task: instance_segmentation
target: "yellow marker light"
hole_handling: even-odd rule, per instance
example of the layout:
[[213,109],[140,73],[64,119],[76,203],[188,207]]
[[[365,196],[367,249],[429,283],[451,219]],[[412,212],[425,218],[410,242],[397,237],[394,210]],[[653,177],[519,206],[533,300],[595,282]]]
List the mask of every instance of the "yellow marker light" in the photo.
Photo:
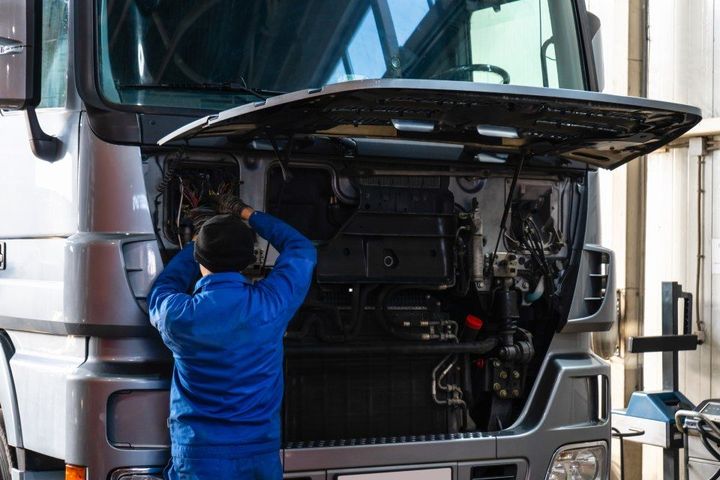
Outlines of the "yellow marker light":
[[86,467],[71,465],[66,465],[65,470],[65,480],[86,480],[87,477],[86,472]]

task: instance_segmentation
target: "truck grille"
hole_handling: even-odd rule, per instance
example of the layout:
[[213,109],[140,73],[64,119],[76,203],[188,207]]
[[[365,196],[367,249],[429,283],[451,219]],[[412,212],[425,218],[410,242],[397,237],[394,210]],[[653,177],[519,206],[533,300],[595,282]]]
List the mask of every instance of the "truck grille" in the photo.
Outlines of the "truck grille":
[[462,433],[399,436],[383,437],[375,437],[351,439],[323,440],[289,442],[285,444],[285,449],[322,448],[349,446],[377,445],[407,443],[443,441],[466,439],[476,439],[484,437],[482,432],[464,432]]

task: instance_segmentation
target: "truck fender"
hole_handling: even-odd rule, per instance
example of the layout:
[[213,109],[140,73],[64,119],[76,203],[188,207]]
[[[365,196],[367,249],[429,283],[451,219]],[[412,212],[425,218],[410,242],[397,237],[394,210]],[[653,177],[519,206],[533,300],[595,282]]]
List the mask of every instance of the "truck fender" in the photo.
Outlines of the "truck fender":
[[12,373],[10,369],[9,361],[15,351],[13,344],[5,331],[0,331],[0,348],[2,348],[2,355],[0,355],[0,408],[2,408],[2,413],[8,442],[10,446],[19,447],[23,447],[21,427],[17,398]]

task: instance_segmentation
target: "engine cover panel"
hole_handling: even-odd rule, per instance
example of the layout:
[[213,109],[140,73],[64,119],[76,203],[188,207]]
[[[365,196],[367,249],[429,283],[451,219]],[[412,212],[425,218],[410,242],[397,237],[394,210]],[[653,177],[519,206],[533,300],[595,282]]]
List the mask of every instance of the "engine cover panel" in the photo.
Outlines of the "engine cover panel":
[[456,221],[452,216],[432,215],[386,214],[357,212],[328,245],[318,250],[317,280],[321,283],[366,283],[370,282],[440,284],[450,284],[455,276],[451,257]]
[[454,203],[452,193],[448,190],[447,179],[435,177],[367,177],[359,180],[360,202],[359,208],[328,243],[318,249],[317,280],[321,283],[371,283],[375,282],[444,285],[453,283],[454,277],[453,248],[458,219],[453,213]]

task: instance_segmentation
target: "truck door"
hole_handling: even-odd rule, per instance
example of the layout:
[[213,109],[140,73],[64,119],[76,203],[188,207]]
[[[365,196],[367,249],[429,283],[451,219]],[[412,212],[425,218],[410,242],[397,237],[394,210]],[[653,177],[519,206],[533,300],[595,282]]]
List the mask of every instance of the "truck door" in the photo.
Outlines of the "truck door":
[[[65,375],[85,358],[85,339],[52,335],[63,332],[64,254],[66,238],[77,231],[77,163],[80,110],[69,67],[70,54],[68,0],[42,0],[41,56],[41,101],[36,110],[41,129],[60,140],[57,157],[46,160],[36,157],[31,147],[26,111],[0,111],[0,202],[1,206],[0,241],[6,253],[4,269],[0,269],[0,329],[7,333],[15,346],[15,352],[10,363],[15,383],[9,378],[0,378],[0,392],[15,391],[17,398],[17,418],[9,418],[7,402],[2,403],[10,443],[59,458],[63,458],[65,441],[64,420],[66,399]],[[63,345],[50,368],[38,368],[44,355],[59,344]],[[13,429],[9,424],[20,425]]]

